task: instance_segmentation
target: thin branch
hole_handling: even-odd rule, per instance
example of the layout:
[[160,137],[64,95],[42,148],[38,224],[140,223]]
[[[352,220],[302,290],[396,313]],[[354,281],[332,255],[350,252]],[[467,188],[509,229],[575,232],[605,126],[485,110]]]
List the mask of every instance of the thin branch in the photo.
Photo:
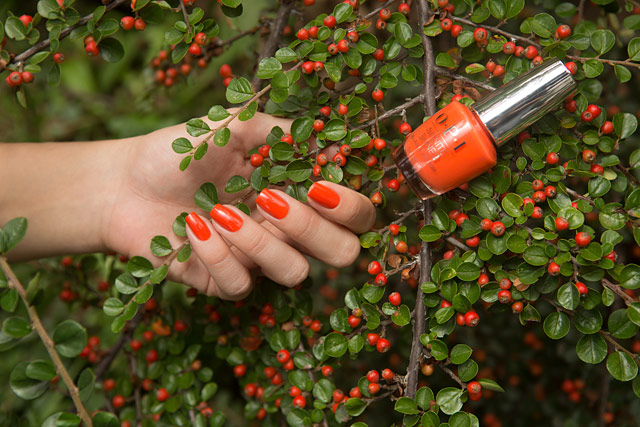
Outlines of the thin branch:
[[436,75],[448,77],[455,80],[459,80],[471,85],[490,91],[497,90],[494,87],[486,83],[474,80],[467,77],[441,67],[436,67],[435,70]]
[[[23,62],[35,54],[49,47],[50,45],[50,39],[46,39],[36,44],[24,52],[16,56],[10,63],[18,63]],[[94,15],[92,13],[80,19],[77,24],[66,28],[61,31],[58,40],[61,40],[68,36],[73,30],[84,25],[92,19]],[[116,0],[106,6],[105,14],[111,10],[129,2],[129,0]]]
[[621,298],[622,298],[625,303],[627,306],[637,301],[634,300],[634,299],[623,290],[621,288],[619,285],[613,283],[606,279],[602,279],[602,284],[606,287],[611,290]]
[[127,328],[123,334],[119,338],[109,351],[103,358],[95,370],[96,379],[100,381],[106,373],[125,343],[131,339],[135,330],[142,319],[143,315],[140,310],[127,324]]
[[472,249],[471,248],[459,241],[453,237],[447,237],[445,240],[450,243],[462,250],[464,251],[468,251]]
[[190,26],[188,14],[185,6],[183,1],[179,1],[179,6],[182,12],[184,19],[184,21],[186,25],[188,30],[187,34],[188,34],[192,33],[191,24]]
[[[421,94],[392,109],[387,111],[378,117],[378,120],[384,120],[392,116],[399,114],[403,111],[423,101],[423,95]],[[374,124],[375,124],[376,118],[371,120],[357,126],[353,129],[359,130],[367,128]]]
[[75,384],[55,348],[55,344],[45,329],[35,308],[29,303],[26,290],[16,276],[7,261],[5,257],[0,257],[0,267],[7,278],[9,287],[16,290],[20,296],[26,308],[33,327],[36,331],[42,341],[54,364],[58,373],[68,389],[79,416],[88,427],[92,426],[92,421],[80,397],[79,390]]
[[[134,386],[134,397],[136,412],[136,426],[140,426],[142,422],[141,396],[139,377]],[[127,354],[130,364],[131,376],[137,376],[137,366],[136,357],[132,354]]]
[[[500,34],[510,39],[519,41],[526,44],[535,46],[538,48],[543,47],[538,43],[526,37],[517,35],[503,30],[497,27],[492,26],[482,25],[482,27],[494,33]],[[458,17],[452,16],[450,17],[453,21],[476,27],[478,27],[478,24],[466,19]]]
[[[407,370],[407,384],[405,395],[412,398],[416,395],[419,368],[423,347],[419,337],[425,332],[425,309],[422,288],[418,286],[417,291],[414,323],[413,328],[413,337],[409,363]],[[420,30],[424,52],[423,64],[424,68],[424,80],[422,98],[424,102],[425,114],[431,117],[436,111],[434,77],[435,66],[432,47],[430,39]],[[430,279],[432,261],[431,257],[430,246],[428,242],[422,242],[420,253],[420,283],[426,282]],[[431,11],[425,2],[417,2],[418,22],[420,28],[429,21]],[[431,217],[431,200],[425,200],[422,204],[424,223],[429,224]]]
[[[275,52],[278,46],[283,29],[287,21],[291,11],[294,7],[294,2],[289,0],[281,0],[279,8],[276,17],[273,21],[271,27],[271,31],[265,44],[256,61],[258,65],[262,59],[272,56]],[[261,82],[256,73],[252,81],[252,86],[257,89]]]
[[388,7],[389,6],[397,0],[388,0],[387,2],[372,11],[364,16],[363,19],[369,20],[370,19],[378,15],[381,10]]

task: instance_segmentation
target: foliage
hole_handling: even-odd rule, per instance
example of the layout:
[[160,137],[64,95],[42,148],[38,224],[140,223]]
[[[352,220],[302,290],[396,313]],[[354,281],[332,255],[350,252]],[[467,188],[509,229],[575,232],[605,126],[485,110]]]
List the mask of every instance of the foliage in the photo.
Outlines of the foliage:
[[[276,185],[303,202],[315,177],[346,185],[369,196],[379,207],[379,225],[360,237],[365,254],[357,265],[344,271],[322,270],[296,290],[284,291],[266,279],[246,301],[233,304],[187,291],[165,280],[171,263],[190,259],[189,243],[174,248],[161,233],[150,242],[152,254],[165,260],[161,266],[139,256],[128,259],[111,253],[43,261],[40,277],[31,266],[16,266],[19,277],[31,279],[22,301],[44,315],[46,308],[66,304],[73,320],[53,314],[46,327],[76,386],[96,426],[117,425],[119,421],[189,425],[241,424],[238,397],[243,393],[245,419],[261,419],[266,425],[362,425],[386,423],[432,426],[517,425],[546,422],[630,424],[640,409],[639,352],[640,303],[635,290],[640,287],[640,199],[635,88],[629,83],[640,68],[640,8],[633,2],[595,1],[591,4],[513,0],[413,1],[406,16],[397,2],[341,2],[307,8],[300,2],[284,2],[279,7],[298,8],[305,17],[304,26],[294,14],[282,14],[223,41],[220,37],[251,10],[240,0],[222,0],[220,6],[145,0],[115,0],[83,16],[72,1],[40,0],[33,21],[27,25],[9,12],[0,30],[9,39],[0,52],[1,68],[35,74],[35,83],[10,87],[20,105],[28,106],[29,90],[60,82],[66,70],[52,58],[66,42],[92,36],[105,62],[127,61],[136,53],[120,40],[119,19],[124,11],[162,28],[164,53],[153,52],[152,68],[138,78],[148,85],[147,97],[163,95],[187,105],[173,89],[194,87],[207,73],[195,71],[246,38],[274,37],[281,45],[262,54],[258,64],[233,64],[244,72],[226,80],[225,98],[209,108],[207,119],[191,118],[185,126],[190,137],[203,137],[198,145],[186,138],[166,142],[182,157],[182,171],[229,143],[231,120],[249,120],[258,110],[294,118],[289,144],[281,128],[274,128],[265,142],[271,149],[250,177],[233,176],[223,190],[205,182],[194,196],[194,205],[209,211],[221,192],[240,193],[236,204],[247,211],[246,194]],[[497,166],[458,189],[432,199],[432,212],[413,197],[391,161],[391,151],[402,142],[401,123],[420,125],[423,101],[436,94],[438,108],[448,104],[454,95],[469,106],[485,92],[531,69],[538,55],[503,53],[505,42],[534,48],[542,58],[557,57],[576,65],[577,94],[500,149]],[[6,419],[8,423],[23,412],[37,425],[79,425],[56,385],[60,367],[30,354],[13,365],[6,381],[21,400],[46,399],[46,412],[22,406]],[[3,322],[0,350],[24,354],[32,330],[14,281],[1,275]],[[0,231],[0,253],[8,252],[26,232],[26,219],[15,219]],[[353,149],[345,164],[316,165],[316,155],[326,147],[346,144]],[[157,232],[185,237],[185,213],[177,217],[172,229]],[[386,285],[366,273],[368,263],[379,261]],[[493,233],[482,226],[482,219],[503,222],[505,233]],[[417,335],[411,326],[424,308],[426,333]],[[190,54],[197,33],[207,35],[199,54]],[[331,44],[350,39],[347,50],[332,54]],[[590,121],[582,114],[597,103],[602,112]],[[318,32],[313,38],[295,37],[300,27]],[[62,283],[63,303],[56,301],[52,285]],[[472,328],[465,316],[477,312],[481,324]],[[396,290],[402,294],[401,304],[392,304],[387,297]],[[275,355],[286,349],[293,362],[279,362]],[[293,407],[297,387],[307,402]],[[384,101],[372,101],[372,90],[382,89]],[[474,38],[475,28],[487,29],[487,39]],[[424,87],[428,67],[438,76]],[[571,35],[557,33],[561,24],[570,24]],[[394,12],[384,21],[377,16],[387,7]],[[384,379],[372,381],[370,369],[378,370]],[[462,26],[455,36],[445,20]],[[558,229],[558,217],[568,220],[567,229]],[[534,195],[538,179],[547,193]],[[410,349],[418,349],[419,358],[409,362]],[[308,72],[307,60],[323,67]],[[169,399],[158,399],[160,388],[169,392]],[[385,138],[384,146],[373,146],[374,138]],[[115,389],[107,387],[108,378],[116,379]],[[420,266],[432,267],[420,278]]]

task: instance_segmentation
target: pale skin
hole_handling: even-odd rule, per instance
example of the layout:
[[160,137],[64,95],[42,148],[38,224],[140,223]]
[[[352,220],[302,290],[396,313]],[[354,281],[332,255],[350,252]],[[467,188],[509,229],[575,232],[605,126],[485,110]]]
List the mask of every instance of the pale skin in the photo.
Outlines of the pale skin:
[[[171,232],[174,220],[182,212],[196,212],[212,234],[205,240],[200,240],[188,226],[186,234],[194,252],[188,262],[171,261],[169,278],[189,285],[206,294],[232,300],[242,299],[251,292],[256,275],[264,275],[287,287],[295,287],[307,277],[309,267],[307,255],[337,267],[351,265],[358,255],[360,247],[357,235],[370,229],[375,219],[375,210],[368,198],[343,186],[323,181],[319,183],[338,194],[339,202],[333,209],[311,200],[304,204],[276,189],[270,189],[290,206],[287,215],[279,220],[255,204],[255,195],[247,201],[253,212],[250,218],[229,203],[237,199],[238,194],[226,194],[223,190],[229,177],[237,175],[248,177],[254,169],[249,162],[248,149],[262,145],[274,125],[288,131],[291,121],[259,113],[247,123],[235,120],[230,124],[231,140],[224,149],[211,144],[208,154],[201,161],[194,161],[183,173],[177,168],[183,156],[172,151],[170,142],[179,137],[189,138],[194,146],[205,137],[193,138],[187,134],[184,125],[171,126],[143,136],[118,140],[66,143],[0,144],[0,226],[18,215],[29,220],[29,230],[24,240],[8,254],[12,262],[57,255],[113,251],[130,257],[138,255],[148,258],[157,266],[164,261],[151,255],[149,243],[152,237],[161,234],[167,236],[175,249],[185,241]],[[241,217],[242,225],[238,231],[229,231],[215,221],[211,221],[208,213],[194,206],[193,195],[204,182],[213,182],[218,189],[220,202]],[[217,124],[209,122],[212,129]]]

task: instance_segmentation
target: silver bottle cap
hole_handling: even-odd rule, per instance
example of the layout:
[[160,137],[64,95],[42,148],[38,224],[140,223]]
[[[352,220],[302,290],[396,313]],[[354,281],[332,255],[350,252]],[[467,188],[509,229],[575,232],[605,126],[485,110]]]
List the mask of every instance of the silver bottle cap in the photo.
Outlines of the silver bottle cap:
[[562,61],[556,58],[547,61],[512,80],[475,103],[472,107],[493,137],[497,146],[519,133],[546,114],[554,109],[565,99],[575,91],[576,83],[571,74]]

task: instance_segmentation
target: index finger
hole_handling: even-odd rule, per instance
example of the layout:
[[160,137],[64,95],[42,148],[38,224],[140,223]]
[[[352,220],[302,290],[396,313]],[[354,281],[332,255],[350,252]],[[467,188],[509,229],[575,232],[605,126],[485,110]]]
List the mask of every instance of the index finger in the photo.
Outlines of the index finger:
[[376,214],[374,206],[367,197],[355,191],[343,186],[327,181],[319,181],[310,186],[307,196],[310,205],[324,217],[329,220],[343,225],[355,233],[360,234],[370,230],[375,221]]

